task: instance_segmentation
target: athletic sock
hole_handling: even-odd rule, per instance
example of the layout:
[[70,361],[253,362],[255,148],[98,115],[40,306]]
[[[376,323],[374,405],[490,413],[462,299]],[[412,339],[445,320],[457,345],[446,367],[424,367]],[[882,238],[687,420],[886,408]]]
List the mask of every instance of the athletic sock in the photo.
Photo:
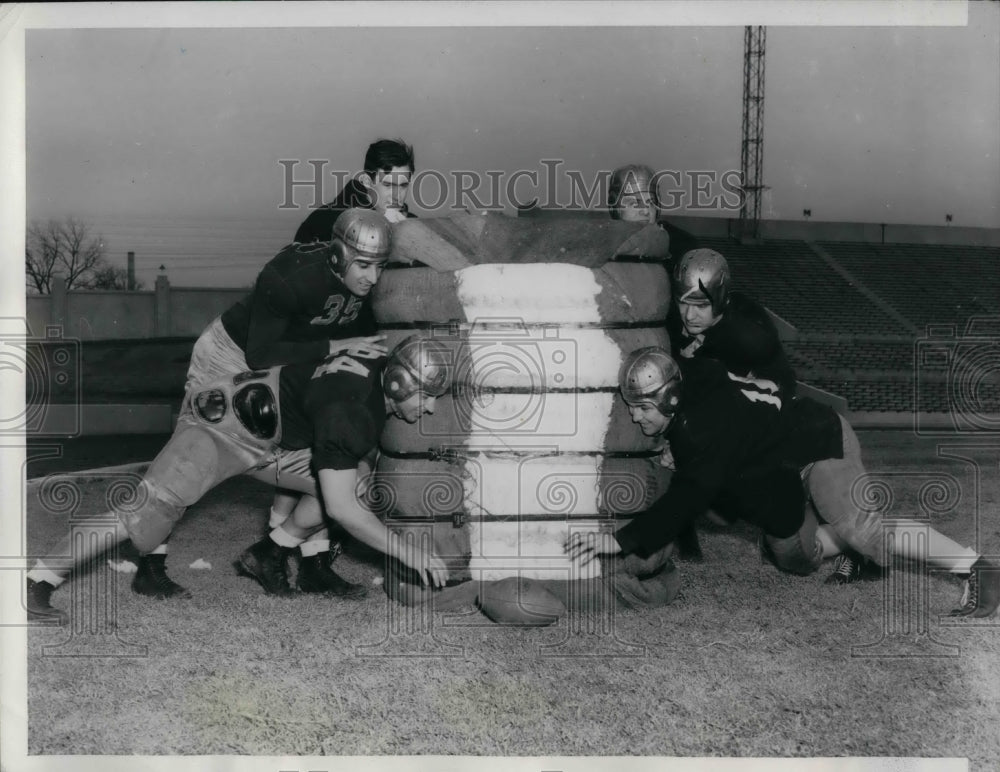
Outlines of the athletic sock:
[[296,547],[303,543],[303,539],[293,536],[289,534],[279,526],[275,528],[270,532],[269,537],[271,540],[280,546],[290,548]]
[[973,550],[969,549],[970,554],[952,558],[940,559],[936,561],[952,573],[963,575],[969,575],[973,564],[979,559],[979,555]]
[[28,571],[27,576],[28,579],[36,582],[46,582],[56,587],[60,586],[65,581],[65,577],[58,574],[46,568],[40,562],[36,567]]
[[275,510],[273,505],[270,510],[270,514],[268,527],[272,529],[277,528],[286,521],[289,515]]

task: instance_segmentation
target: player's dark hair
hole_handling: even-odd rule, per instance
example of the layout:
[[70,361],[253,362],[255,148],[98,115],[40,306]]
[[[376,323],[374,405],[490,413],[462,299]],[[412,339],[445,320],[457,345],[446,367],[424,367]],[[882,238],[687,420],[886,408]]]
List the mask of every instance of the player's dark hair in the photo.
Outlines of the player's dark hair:
[[387,172],[394,167],[408,166],[411,172],[415,169],[413,148],[400,139],[391,140],[387,139],[380,139],[369,146],[364,163],[364,171],[374,178],[378,171]]

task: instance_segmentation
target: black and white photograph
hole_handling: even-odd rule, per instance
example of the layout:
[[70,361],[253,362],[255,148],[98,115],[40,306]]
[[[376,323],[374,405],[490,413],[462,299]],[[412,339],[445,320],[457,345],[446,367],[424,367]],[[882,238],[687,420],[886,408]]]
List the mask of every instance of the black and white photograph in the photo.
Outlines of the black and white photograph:
[[1000,767],[1000,9],[996,0],[564,2],[54,3],[0,5],[0,132],[2,149],[0,336],[1,766],[6,770],[254,769],[263,770],[770,770],[986,772]]

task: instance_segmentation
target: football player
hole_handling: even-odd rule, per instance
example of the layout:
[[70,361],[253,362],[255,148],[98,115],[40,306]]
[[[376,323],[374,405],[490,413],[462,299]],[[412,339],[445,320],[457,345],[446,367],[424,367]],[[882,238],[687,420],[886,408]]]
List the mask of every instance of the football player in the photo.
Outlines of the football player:
[[[263,267],[250,294],[232,306],[206,328],[194,345],[185,388],[187,393],[208,382],[248,370],[318,361],[356,344],[379,347],[383,338],[377,334],[369,296],[385,265],[391,246],[391,232],[384,218],[368,210],[350,209],[338,217],[324,243],[288,246]],[[158,598],[189,596],[188,591],[165,574],[166,542],[141,558],[132,587],[137,593]],[[365,587],[347,582],[331,568],[335,556],[328,540],[316,539],[304,551],[308,556],[319,555],[324,568],[320,574],[305,575],[314,581],[301,589],[355,598],[365,594]],[[321,508],[315,498],[303,498],[299,506],[317,511]]]
[[[682,363],[683,371],[664,349],[650,347],[633,352],[623,365],[620,378],[621,395],[630,408],[632,419],[647,436],[665,436],[672,448],[677,469],[666,494],[614,534],[601,534],[596,540],[577,533],[566,543],[569,553],[586,561],[600,554],[648,554],[670,541],[682,526],[715,502],[762,528],[765,550],[779,568],[799,575],[814,572],[825,554],[816,519],[805,507],[804,483],[821,517],[832,523],[851,521],[867,549],[881,557],[882,529],[924,525],[895,519],[890,526],[857,507],[850,493],[854,482],[865,473],[857,440],[849,425],[833,409],[804,398],[793,400],[783,410],[779,400],[764,398],[754,382],[734,377],[716,360],[695,358]],[[930,564],[969,575],[961,606],[951,612],[956,616],[988,617],[1000,607],[1000,567],[931,529],[927,557]]]
[[[731,273],[726,259],[718,252],[708,249],[696,249],[683,255],[675,268],[672,283],[674,302],[669,311],[667,326],[676,359],[707,358],[718,360],[734,375],[753,380],[757,388],[785,404],[790,404],[796,393],[796,377],[783,348],[777,328],[763,306],[744,293],[732,289]],[[854,541],[849,538],[827,545],[827,552],[838,555],[833,571],[826,583],[839,584],[882,578],[883,567],[849,545]]]
[[[313,378],[326,378],[332,384],[322,392],[323,426],[337,427],[334,435],[313,440],[312,450],[284,455],[277,463],[254,472],[253,476],[301,493],[312,493],[314,489],[309,472],[310,464],[318,470],[317,477],[323,500],[337,525],[345,525],[344,512],[352,512],[357,518],[363,510],[365,521],[373,517],[363,502],[368,474],[373,466],[377,443],[388,412],[412,424],[424,413],[433,413],[436,399],[450,388],[451,371],[448,351],[441,344],[412,335],[396,347],[384,370],[361,358],[362,350],[333,359],[316,368]],[[286,594],[289,590],[285,567],[287,552],[324,527],[322,512],[297,507],[290,517],[241,554],[238,562],[241,572],[259,581],[269,594]],[[338,380],[330,380],[337,371],[344,373]],[[357,408],[367,404],[367,410]]]
[[[319,365],[303,364],[241,373],[198,388],[186,400],[172,438],[146,471],[132,504],[102,515],[94,527],[75,526],[75,544],[69,536],[27,573],[27,605],[29,619],[65,622],[67,615],[51,606],[50,596],[74,568],[85,564],[127,538],[144,554],[165,541],[184,512],[215,486],[234,475],[247,473],[296,490],[320,494],[327,513],[357,539],[406,563],[433,587],[445,586],[448,571],[443,561],[418,549],[402,550],[378,518],[357,497],[359,464],[374,450],[388,412],[412,424],[434,410],[436,399],[450,387],[451,373],[447,350],[439,343],[411,335],[386,358],[379,350],[360,346],[324,359]],[[270,593],[288,591],[281,549],[299,544],[309,531],[289,522],[239,558],[240,568],[261,580]],[[111,538],[106,521],[116,519]],[[314,570],[307,559],[299,571]]]
[[333,224],[341,213],[349,208],[361,208],[375,210],[384,216],[387,221],[394,223],[416,215],[409,213],[406,202],[411,178],[414,172],[414,155],[412,147],[401,140],[380,139],[369,146],[364,161],[364,170],[348,183],[333,201],[316,209],[302,222],[295,235],[295,242],[308,243],[328,240]]
[[642,165],[630,164],[614,170],[609,181],[608,202],[609,212],[612,219],[630,222],[655,224],[668,233],[671,258],[675,260],[687,252],[698,247],[697,239],[690,233],[670,223],[662,217],[656,177],[650,167]]
[[[408,211],[406,201],[414,168],[413,148],[401,140],[380,139],[369,146],[365,156],[363,171],[346,185],[335,200],[311,212],[296,231],[294,242],[303,244],[328,241],[333,226],[342,213],[351,208],[367,209],[379,213],[391,224],[415,216]],[[324,555],[328,570],[325,580],[299,588],[309,591],[328,592],[345,597],[358,597],[363,595],[363,587],[346,582],[332,570],[332,563],[341,550],[339,541],[332,544],[327,534],[318,531],[300,547],[303,556]],[[288,491],[278,491],[273,500],[270,512],[269,527],[275,527],[284,521],[297,506],[301,508],[300,517],[313,518],[320,515],[319,503],[311,497],[300,497]]]
[[795,396],[796,378],[784,352],[776,326],[764,307],[744,293],[731,289],[732,280],[728,264],[722,255],[712,249],[696,249],[683,254],[673,271],[672,286],[674,302],[668,314],[668,328],[675,357],[687,359],[697,356],[719,360],[735,375],[771,381],[777,388],[778,397],[788,401]]

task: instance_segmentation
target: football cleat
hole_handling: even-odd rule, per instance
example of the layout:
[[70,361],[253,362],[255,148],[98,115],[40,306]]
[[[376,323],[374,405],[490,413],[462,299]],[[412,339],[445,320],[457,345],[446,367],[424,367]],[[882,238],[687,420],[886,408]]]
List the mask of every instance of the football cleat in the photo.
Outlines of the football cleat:
[[824,583],[830,585],[841,585],[853,583],[860,581],[872,581],[884,579],[887,570],[852,550],[847,550],[836,558],[833,571],[826,579]]
[[298,589],[306,593],[322,593],[348,599],[360,599],[367,595],[367,588],[362,584],[357,584],[348,581],[335,572],[332,567],[334,556],[332,552],[327,551],[311,556],[302,558],[299,565],[297,580]]
[[960,607],[950,612],[950,616],[957,616],[979,618],[989,617],[995,613],[1000,605],[1000,567],[981,556],[973,565],[960,602]]
[[165,599],[173,597],[182,598],[192,598],[191,594],[187,589],[171,580],[165,570],[166,554],[150,554],[141,557],[138,561],[138,569],[131,586],[134,593],[158,599]]
[[283,596],[292,593],[288,580],[286,566],[289,549],[279,545],[266,536],[243,552],[235,562],[234,566],[239,574],[255,579],[264,589],[267,594]]
[[37,582],[28,578],[26,596],[27,618],[29,622],[38,622],[62,625],[69,621],[66,613],[51,606],[50,599],[51,594],[56,588],[50,583],[43,581]]

